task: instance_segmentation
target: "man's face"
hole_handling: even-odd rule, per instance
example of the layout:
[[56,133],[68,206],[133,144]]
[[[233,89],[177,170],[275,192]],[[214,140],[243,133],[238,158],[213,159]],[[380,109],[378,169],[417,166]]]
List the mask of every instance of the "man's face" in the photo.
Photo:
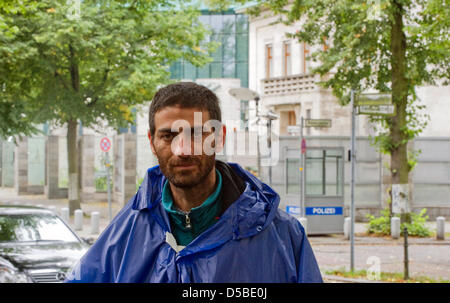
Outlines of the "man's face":
[[[158,159],[161,171],[172,184],[178,187],[192,187],[205,181],[215,164],[215,152],[208,151],[208,147],[215,147],[214,133],[214,131],[205,130],[203,127],[206,121],[210,119],[209,112],[196,108],[182,108],[178,106],[170,106],[162,109],[156,113],[154,118],[155,132],[153,137],[149,134],[150,144],[153,152]],[[225,128],[221,125],[220,139],[224,140],[225,132]]]

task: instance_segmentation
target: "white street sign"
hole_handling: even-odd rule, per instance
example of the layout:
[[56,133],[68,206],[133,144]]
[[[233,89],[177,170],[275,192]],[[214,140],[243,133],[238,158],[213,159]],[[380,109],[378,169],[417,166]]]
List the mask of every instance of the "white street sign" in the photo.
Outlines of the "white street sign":
[[364,93],[366,94],[361,94],[357,96],[356,105],[391,105],[392,103],[392,97],[391,93]]
[[315,127],[326,128],[330,128],[331,126],[331,119],[305,119],[305,127]]
[[396,214],[408,213],[409,211],[408,201],[409,189],[409,185],[407,184],[392,184],[392,212]]
[[301,129],[300,125],[291,125],[287,126],[287,132],[290,134],[299,134],[301,130]]
[[375,115],[395,115],[395,105],[359,105],[358,107],[357,105],[358,113],[358,114]]

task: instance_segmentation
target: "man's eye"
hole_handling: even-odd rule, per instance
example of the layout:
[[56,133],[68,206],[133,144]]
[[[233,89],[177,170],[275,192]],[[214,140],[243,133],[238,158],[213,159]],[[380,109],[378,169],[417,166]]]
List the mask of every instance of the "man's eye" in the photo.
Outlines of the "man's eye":
[[173,138],[173,134],[165,134],[160,137],[164,140],[172,140]]

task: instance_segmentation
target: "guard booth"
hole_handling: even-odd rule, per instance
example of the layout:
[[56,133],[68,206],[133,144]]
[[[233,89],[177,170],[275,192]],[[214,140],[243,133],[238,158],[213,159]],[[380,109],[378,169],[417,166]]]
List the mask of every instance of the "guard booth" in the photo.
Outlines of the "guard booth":
[[[308,147],[305,154],[304,183],[305,194],[304,195],[304,214],[307,219],[307,234],[316,234],[343,233],[344,217],[344,147]],[[285,196],[290,202],[285,211],[297,217],[301,215],[300,203],[301,195],[301,180],[299,171],[300,165],[300,149],[285,149],[286,160],[285,165]],[[292,201],[297,201],[294,207]]]

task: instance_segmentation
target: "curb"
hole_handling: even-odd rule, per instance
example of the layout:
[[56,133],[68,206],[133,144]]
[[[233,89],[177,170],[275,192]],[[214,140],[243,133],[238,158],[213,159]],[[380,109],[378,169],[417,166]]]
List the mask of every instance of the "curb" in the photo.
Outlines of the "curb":
[[390,283],[388,282],[380,281],[361,279],[351,278],[347,278],[339,276],[333,275],[322,275],[322,277],[324,281],[324,283],[330,283],[334,282],[343,283]]
[[[403,242],[380,242],[363,242],[359,243],[355,243],[355,246],[361,245],[362,246],[404,246]],[[443,241],[441,240],[436,240],[436,242],[409,242],[407,246],[416,245],[450,245],[450,241],[441,242]],[[310,241],[310,244],[318,246],[318,245],[339,246],[344,246],[352,244],[349,242],[345,243],[341,242],[328,242]]]

